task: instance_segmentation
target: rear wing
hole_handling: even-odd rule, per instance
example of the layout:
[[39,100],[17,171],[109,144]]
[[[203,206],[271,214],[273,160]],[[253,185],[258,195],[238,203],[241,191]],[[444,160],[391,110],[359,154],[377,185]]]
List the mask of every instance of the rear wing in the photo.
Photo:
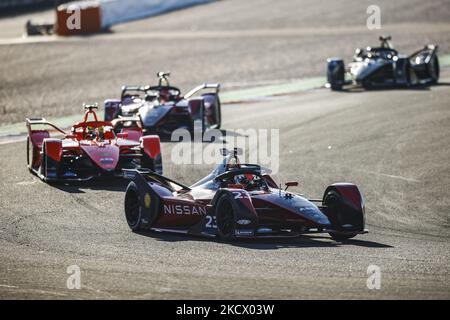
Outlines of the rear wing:
[[217,94],[218,94],[220,90],[220,84],[217,84],[205,83],[203,84],[198,86],[194,88],[184,95],[185,100],[186,99],[189,98],[198,92],[203,90],[210,89],[214,89],[216,95]]
[[118,118],[113,119],[111,122],[114,128],[115,128],[121,124],[128,122],[131,122],[136,124],[136,127],[142,128],[141,121],[139,117],[137,116],[126,116],[126,117],[119,115]]
[[147,92],[150,88],[150,86],[146,85],[147,86],[129,85],[124,85],[126,86],[122,86],[121,98],[123,98],[126,92],[132,91],[139,92]]
[[48,126],[61,133],[65,135],[67,134],[65,131],[58,127],[54,124],[48,121],[44,118],[26,118],[26,124],[29,134],[33,131],[32,126],[37,125],[44,125]]

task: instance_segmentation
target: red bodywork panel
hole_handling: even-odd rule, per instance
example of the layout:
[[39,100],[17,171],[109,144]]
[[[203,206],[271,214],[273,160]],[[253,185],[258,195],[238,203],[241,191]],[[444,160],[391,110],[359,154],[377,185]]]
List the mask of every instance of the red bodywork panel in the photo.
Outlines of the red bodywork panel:
[[44,139],[49,138],[50,136],[49,132],[46,130],[34,130],[30,136],[30,140],[32,151],[32,159],[30,159],[32,168],[40,165],[42,159],[40,153],[42,145]]
[[151,135],[147,136],[143,136],[141,142],[141,146],[143,150],[149,157],[153,159],[161,153],[160,144],[160,140],[159,136],[155,135]]
[[114,144],[101,144],[94,142],[87,144],[81,142],[81,148],[90,158],[93,162],[101,168],[107,170],[112,170],[116,168],[119,158],[120,150],[118,146]]
[[46,152],[47,156],[58,162],[61,160],[62,153],[63,151],[62,144],[61,140],[57,139],[47,138],[44,140],[46,147]]
[[140,139],[143,135],[142,129],[138,128],[123,128],[121,131],[121,133],[125,133],[128,140],[132,140],[138,142],[140,141]]

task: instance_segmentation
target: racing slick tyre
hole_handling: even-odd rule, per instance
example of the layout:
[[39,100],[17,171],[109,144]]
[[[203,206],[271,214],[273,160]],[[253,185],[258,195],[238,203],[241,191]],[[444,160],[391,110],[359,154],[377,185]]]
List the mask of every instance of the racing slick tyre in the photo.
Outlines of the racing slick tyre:
[[364,89],[369,90],[373,89],[373,87],[370,81],[366,80],[367,81],[362,81],[360,84]]
[[126,220],[130,228],[133,232],[136,232],[143,229],[142,222],[141,224],[142,219],[143,209],[141,205],[141,200],[139,196],[138,186],[133,182],[130,182],[126,190],[125,198],[124,202]]
[[433,58],[427,66],[428,72],[431,79],[431,84],[435,84],[438,82],[440,73],[439,61],[437,56],[434,56]]
[[335,91],[339,91],[342,90],[343,85],[345,81],[345,67],[344,62],[342,59],[338,58],[331,58],[327,59],[327,80],[329,84],[331,90]]
[[39,172],[42,180],[47,181],[47,159],[48,157],[46,153],[46,145],[45,141],[42,145],[41,162],[41,164],[39,168]]
[[33,147],[31,144],[30,138],[31,137],[27,136],[27,166],[30,172],[33,172],[32,166],[34,162],[33,155]]
[[[342,225],[339,211],[340,211],[343,205],[343,201],[342,198],[338,192],[334,190],[330,190],[325,196],[323,201],[327,208],[329,213],[327,215],[332,225],[337,226]],[[350,233],[328,232],[332,239],[339,242],[347,240],[356,236],[358,233]]]
[[236,206],[233,199],[230,195],[225,193],[226,194],[221,195],[216,204],[215,209],[215,213],[218,235],[221,240],[228,241],[232,241],[236,239],[235,231],[236,229]]
[[405,71],[406,69],[406,80],[407,86],[413,86],[416,82],[417,81],[415,78],[414,71],[412,67],[410,62],[408,61],[406,64]]
[[211,125],[215,128],[213,129],[220,129],[221,125],[221,104],[220,100],[218,96],[216,96],[214,106],[214,120],[216,122]]
[[216,125],[215,129],[219,130],[221,127],[221,103],[219,98],[217,98],[217,104],[216,115],[217,113],[216,121]]
[[205,119],[204,121],[203,111],[202,113],[201,120],[199,120],[193,121],[193,123],[191,127],[189,128],[189,132],[191,136],[192,141],[194,141],[196,137],[196,135],[201,134],[201,138],[203,142],[203,140],[204,134],[206,130]]

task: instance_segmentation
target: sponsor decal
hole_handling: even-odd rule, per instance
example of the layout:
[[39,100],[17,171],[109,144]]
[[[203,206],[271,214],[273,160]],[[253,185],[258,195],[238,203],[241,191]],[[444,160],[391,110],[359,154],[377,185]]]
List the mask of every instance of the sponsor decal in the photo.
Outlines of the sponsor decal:
[[149,193],[146,193],[144,197],[144,204],[146,208],[150,208],[151,202],[151,197]]
[[238,224],[243,225],[247,225],[251,223],[251,221],[246,219],[241,219],[237,221]]
[[164,214],[168,214],[187,215],[206,215],[206,207],[199,206],[193,205],[170,204],[169,204],[164,204]]
[[248,236],[252,236],[254,235],[254,231],[253,230],[245,229],[237,229],[236,231],[235,229],[235,234],[238,235]]
[[114,159],[112,158],[101,158],[100,161],[102,164],[112,164],[114,161]]

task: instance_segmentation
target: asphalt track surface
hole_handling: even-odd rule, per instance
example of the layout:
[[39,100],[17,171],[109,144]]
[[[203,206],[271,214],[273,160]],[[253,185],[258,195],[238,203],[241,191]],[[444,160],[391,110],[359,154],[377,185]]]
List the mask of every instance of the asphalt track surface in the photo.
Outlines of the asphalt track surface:
[[[440,85],[429,88],[403,89],[365,92],[354,90],[336,93],[321,89],[251,103],[223,106],[223,128],[275,128],[280,130],[280,168],[276,181],[299,180],[301,185],[294,190],[315,198],[320,197],[328,184],[338,181],[351,181],[360,186],[366,197],[368,233],[346,243],[333,242],[327,235],[309,236],[287,241],[246,241],[229,244],[211,240],[154,232],[136,235],[128,229],[122,209],[125,183],[114,182],[51,186],[43,183],[26,170],[25,143],[0,145],[0,298],[196,298],[200,299],[245,298],[286,298],[449,299],[449,222],[450,202],[447,191],[450,184],[449,107],[450,95],[449,84],[450,72],[446,68]],[[154,18],[116,26],[110,34],[59,42],[0,46],[1,66],[1,103],[9,111],[1,115],[3,123],[25,116],[23,110],[14,114],[12,105],[28,101],[28,108],[54,116],[79,112],[78,103],[116,95],[123,81],[140,83],[158,70],[170,68],[183,88],[205,81],[223,82],[226,86],[248,86],[259,82],[322,75],[325,57],[331,55],[351,56],[353,48],[375,42],[377,33],[364,30],[366,2],[348,1],[356,6],[313,1],[287,1],[270,9],[268,2],[221,1]],[[407,10],[393,10],[391,2],[384,2],[386,29],[391,30],[399,50],[409,52],[428,42],[440,43],[443,53],[449,53],[448,1],[417,2]],[[163,143],[165,174],[188,185],[208,173],[212,166],[183,166],[172,164],[170,157],[174,144]],[[382,271],[381,290],[369,290],[366,285],[368,265],[378,265]],[[77,264],[82,271],[80,291],[66,289],[67,268]],[[194,30],[202,28],[213,34],[231,33],[235,35],[217,39],[210,37],[183,39],[187,26]],[[179,33],[173,40],[140,39],[147,32]],[[263,29],[276,29],[279,36],[238,36],[241,29],[254,34]],[[419,23],[427,27],[422,31],[395,28],[396,23],[411,27]],[[338,36],[315,32],[321,25],[342,33]],[[409,1],[395,1],[395,7],[400,7]]]

